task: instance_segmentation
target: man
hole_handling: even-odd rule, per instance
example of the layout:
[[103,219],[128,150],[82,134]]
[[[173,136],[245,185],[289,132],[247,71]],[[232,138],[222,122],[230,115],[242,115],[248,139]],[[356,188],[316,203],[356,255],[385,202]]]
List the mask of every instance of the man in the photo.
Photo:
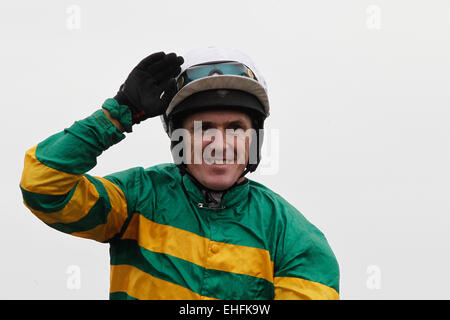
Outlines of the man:
[[[110,299],[339,299],[339,269],[336,259],[323,234],[282,197],[261,184],[245,177],[246,173],[255,171],[259,163],[264,121],[270,112],[265,81],[248,56],[235,49],[210,47],[190,51],[183,57],[158,51],[142,60],[132,71],[114,98],[106,100],[101,110],[46,139],[26,152],[24,169],[20,185],[25,205],[40,219],[52,228],[72,235],[109,243],[111,264]],[[102,152],[125,138],[124,132],[132,132],[132,126],[154,116],[161,116],[166,131],[172,141],[171,148],[175,163],[159,164],[146,169],[134,168],[102,177],[92,176],[86,173],[96,165],[96,159]]]

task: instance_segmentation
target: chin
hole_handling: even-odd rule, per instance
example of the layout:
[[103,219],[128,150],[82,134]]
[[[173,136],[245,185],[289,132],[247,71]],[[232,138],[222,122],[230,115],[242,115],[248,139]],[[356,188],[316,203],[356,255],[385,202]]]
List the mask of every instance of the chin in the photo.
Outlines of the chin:
[[220,190],[224,190],[232,186],[235,181],[234,176],[235,175],[229,176],[230,175],[212,174],[205,174],[200,181],[204,184],[207,188],[220,191]]
[[196,168],[191,171],[198,181],[203,184],[207,188],[219,191],[224,190],[232,186],[238,178],[240,174],[243,170],[240,171],[236,166],[230,165],[205,165],[200,168]]

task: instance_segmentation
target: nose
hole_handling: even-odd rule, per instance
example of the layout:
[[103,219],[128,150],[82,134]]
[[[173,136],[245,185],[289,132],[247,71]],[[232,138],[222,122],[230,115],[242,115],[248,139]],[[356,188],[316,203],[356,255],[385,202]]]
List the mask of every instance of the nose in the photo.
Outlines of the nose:
[[227,136],[226,132],[222,129],[217,129],[215,135],[213,135],[209,147],[213,149],[211,154],[214,158],[219,159],[234,159],[234,151],[235,147],[234,143],[234,139]]

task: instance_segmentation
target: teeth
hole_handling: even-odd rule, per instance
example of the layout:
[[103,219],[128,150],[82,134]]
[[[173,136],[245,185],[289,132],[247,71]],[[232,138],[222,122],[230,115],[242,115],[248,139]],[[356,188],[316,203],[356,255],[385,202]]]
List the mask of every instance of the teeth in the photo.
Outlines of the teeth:
[[213,163],[226,164],[226,163],[234,161],[234,159],[223,159],[221,162],[220,159],[211,159],[209,158],[204,160],[208,163]]

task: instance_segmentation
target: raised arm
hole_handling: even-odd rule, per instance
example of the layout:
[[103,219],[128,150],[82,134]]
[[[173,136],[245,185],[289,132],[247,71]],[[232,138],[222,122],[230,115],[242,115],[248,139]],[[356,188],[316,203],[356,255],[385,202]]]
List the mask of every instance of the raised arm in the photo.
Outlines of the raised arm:
[[120,232],[126,220],[132,212],[135,200],[133,191],[139,178],[139,169],[133,169],[103,178],[86,174],[97,164],[97,158],[104,151],[125,138],[124,132],[132,132],[131,126],[151,117],[162,114],[176,91],[175,76],[179,73],[183,59],[172,53],[167,55],[161,51],[142,60],[132,71],[114,99],[107,99],[100,110],[95,111],[92,115],[53,135],[29,149],[26,153],[20,186],[24,203],[38,218],[51,227],[66,233],[103,242],[107,242]]

